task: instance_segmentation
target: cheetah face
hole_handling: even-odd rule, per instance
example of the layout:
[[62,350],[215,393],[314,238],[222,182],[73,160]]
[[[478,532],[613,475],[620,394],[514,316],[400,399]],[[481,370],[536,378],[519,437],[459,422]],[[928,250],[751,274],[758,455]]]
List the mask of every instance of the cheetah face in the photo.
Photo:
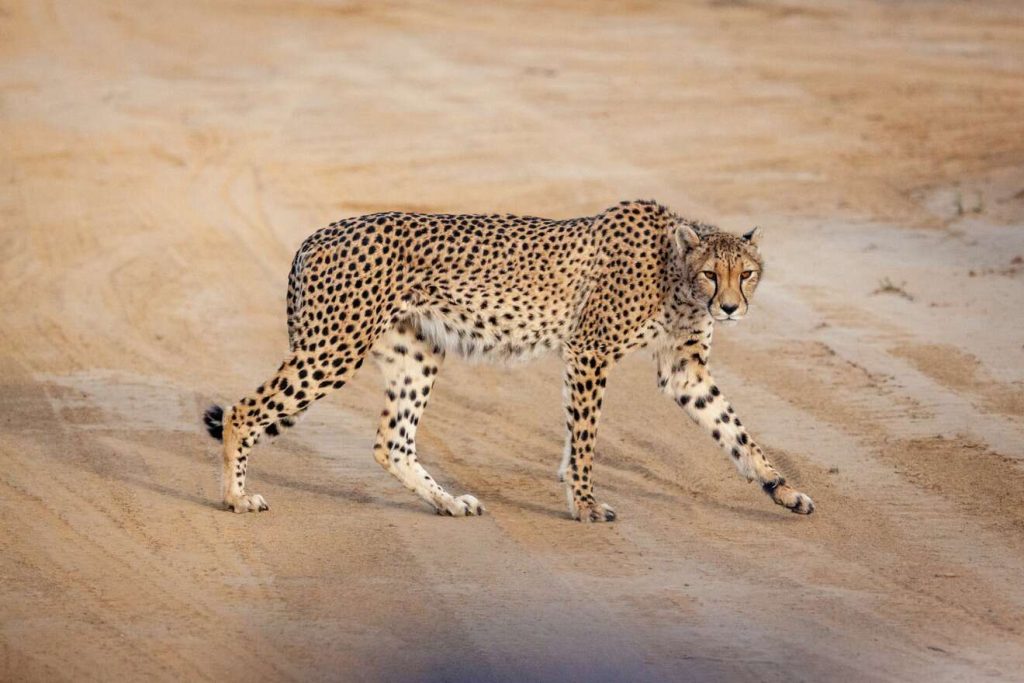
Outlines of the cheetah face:
[[763,269],[763,262],[757,246],[762,234],[761,228],[755,228],[742,236],[725,233],[714,233],[701,236],[688,225],[682,225],[678,230],[677,238],[685,252],[683,257],[689,291],[694,300],[705,305],[709,314],[717,321],[737,321],[745,317]]

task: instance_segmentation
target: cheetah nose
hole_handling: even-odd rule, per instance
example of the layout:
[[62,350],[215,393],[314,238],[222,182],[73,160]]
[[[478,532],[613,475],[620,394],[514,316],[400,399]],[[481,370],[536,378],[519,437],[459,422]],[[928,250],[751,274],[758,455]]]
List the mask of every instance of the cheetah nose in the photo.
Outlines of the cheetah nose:
[[732,314],[738,309],[738,305],[732,304],[721,304],[720,306],[721,310],[725,312],[728,316]]

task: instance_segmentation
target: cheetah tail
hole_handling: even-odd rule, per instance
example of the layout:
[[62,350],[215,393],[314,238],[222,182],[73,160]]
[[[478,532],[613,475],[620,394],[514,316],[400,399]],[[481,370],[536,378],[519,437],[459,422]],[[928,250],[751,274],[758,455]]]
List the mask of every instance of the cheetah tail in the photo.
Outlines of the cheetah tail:
[[221,405],[212,405],[203,413],[203,422],[211,437],[219,441],[223,441],[223,431],[224,409]]

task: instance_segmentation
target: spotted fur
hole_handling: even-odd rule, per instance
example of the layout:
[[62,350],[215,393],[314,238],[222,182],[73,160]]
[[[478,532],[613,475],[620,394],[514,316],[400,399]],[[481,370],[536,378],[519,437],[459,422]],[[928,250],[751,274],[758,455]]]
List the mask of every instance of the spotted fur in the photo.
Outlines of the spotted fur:
[[272,377],[225,412],[215,405],[203,418],[210,434],[224,442],[224,506],[237,512],[267,510],[263,497],[244,490],[249,452],[263,434],[274,434],[291,425],[313,402],[342,387],[371,355],[383,371],[386,398],[373,448],[376,461],[440,513],[456,516],[480,515],[485,509],[472,495],[449,495],[418,462],[415,433],[446,354],[508,362],[557,351],[565,361],[564,383],[566,442],[560,471],[572,518],[590,522],[613,521],[616,512],[595,498],[593,467],[597,431],[608,374],[625,353],[650,345],[655,349],[659,386],[710,434],[746,478],[757,481],[775,502],[801,514],[813,511],[812,499],[788,486],[747,432],[713,380],[708,365],[714,322],[740,320],[746,313],[764,267],[758,248],[759,228],[740,237],[680,217],[653,201],[624,202],[595,216],[563,220],[507,215],[429,215],[391,212],[346,219],[314,233],[301,245],[290,270],[287,306],[290,352]]

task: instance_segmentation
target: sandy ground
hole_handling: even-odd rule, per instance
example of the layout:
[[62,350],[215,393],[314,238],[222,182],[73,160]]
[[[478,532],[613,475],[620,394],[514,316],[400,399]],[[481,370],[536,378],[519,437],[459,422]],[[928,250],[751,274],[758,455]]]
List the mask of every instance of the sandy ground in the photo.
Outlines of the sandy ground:
[[[3,2],[0,14],[0,680],[1022,680],[1024,669],[1024,16],[1019,3],[589,3],[454,6],[280,2],[160,3]],[[233,400],[269,375],[285,351],[284,280],[295,247],[310,231],[337,218],[378,210],[507,211],[565,217],[592,213],[632,197],[649,197],[735,230],[762,224],[769,269],[749,320],[719,333],[713,359],[721,386],[778,465],[819,507],[810,519],[790,515],[743,482],[709,440],[654,389],[654,368],[645,353],[625,361],[610,380],[596,471],[600,491],[620,515],[612,526],[569,522],[554,474],[562,448],[559,365],[553,358],[516,370],[448,363],[420,433],[421,457],[444,484],[481,497],[490,515],[466,520],[436,517],[376,466],[369,452],[382,392],[375,368],[311,411],[299,429],[256,451],[250,484],[274,505],[269,514],[232,515],[217,508],[218,453],[197,422],[211,400]]]

